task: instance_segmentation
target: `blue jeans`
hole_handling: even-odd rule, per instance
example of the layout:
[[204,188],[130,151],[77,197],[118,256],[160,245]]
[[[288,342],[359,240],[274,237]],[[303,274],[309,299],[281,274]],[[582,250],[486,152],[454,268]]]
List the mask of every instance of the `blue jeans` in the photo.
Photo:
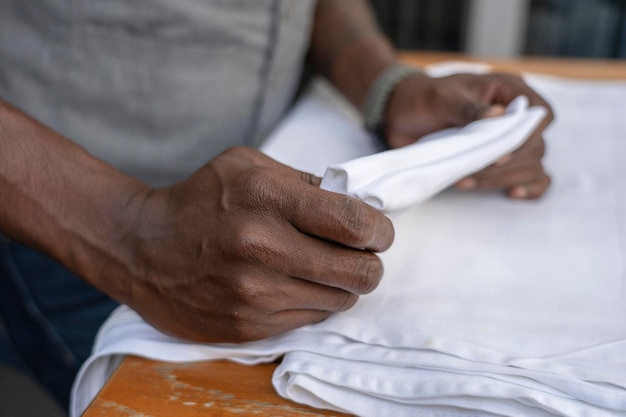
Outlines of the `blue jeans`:
[[11,366],[28,372],[33,376],[67,409],[73,380],[81,365],[90,354],[96,333],[99,327],[118,304],[113,300],[84,282],[57,262],[23,245],[10,241],[0,234],[0,313],[7,327],[0,331],[0,360]]

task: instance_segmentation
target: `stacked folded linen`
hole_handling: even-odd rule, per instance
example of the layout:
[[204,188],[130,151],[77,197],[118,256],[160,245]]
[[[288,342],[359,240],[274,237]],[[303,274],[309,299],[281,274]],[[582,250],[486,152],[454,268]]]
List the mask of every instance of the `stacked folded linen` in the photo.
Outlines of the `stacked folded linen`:
[[[272,380],[279,394],[299,402],[366,416],[626,416],[626,279],[624,257],[626,250],[626,176],[624,133],[626,129],[626,84],[580,82],[534,77],[529,81],[553,103],[559,122],[549,131],[547,165],[555,180],[549,194],[540,201],[510,201],[498,193],[464,193],[448,191],[393,217],[397,241],[382,257],[386,272],[377,291],[361,298],[352,309],[320,323],[265,340],[241,345],[199,345],[182,342],[157,332],[126,306],[118,309],[101,329],[93,355],[81,370],[74,387],[71,415],[79,416],[111,374],[125,353],[161,360],[186,361],[226,358],[251,365],[285,355]],[[299,105],[265,150],[282,161],[320,173],[326,166],[373,153],[376,144],[355,127],[356,120],[324,86],[319,86]],[[280,154],[282,142],[293,145],[292,154]],[[352,148],[333,147],[346,140]],[[421,190],[411,182],[408,194]],[[473,169],[494,159],[492,154]],[[487,126],[479,122],[471,130]]]

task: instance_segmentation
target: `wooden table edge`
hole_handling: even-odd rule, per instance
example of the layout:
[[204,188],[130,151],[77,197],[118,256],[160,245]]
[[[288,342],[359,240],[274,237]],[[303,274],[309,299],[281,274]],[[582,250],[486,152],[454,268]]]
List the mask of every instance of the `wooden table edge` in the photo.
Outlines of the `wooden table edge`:
[[513,59],[499,59],[475,57],[460,53],[403,51],[399,55],[400,60],[408,64],[421,67],[431,64],[448,61],[463,61],[489,64],[496,71],[519,73],[534,73],[569,78],[604,80],[626,80],[626,60],[591,59],[552,57],[524,57]]
[[163,417],[168,416],[187,417],[202,415],[221,417],[267,417],[271,416],[292,417],[346,417],[346,414],[325,410],[320,410],[282,398],[275,391],[270,380],[277,364],[273,363],[249,366],[223,360],[187,363],[174,363],[154,361],[134,356],[127,356],[116,370],[87,410],[83,413],[83,417]]

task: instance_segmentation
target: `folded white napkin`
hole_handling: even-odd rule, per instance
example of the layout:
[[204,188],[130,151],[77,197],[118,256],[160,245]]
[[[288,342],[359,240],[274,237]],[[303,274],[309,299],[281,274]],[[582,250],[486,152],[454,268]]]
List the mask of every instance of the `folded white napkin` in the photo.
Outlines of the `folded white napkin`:
[[476,121],[463,128],[453,128],[427,135],[415,144],[330,166],[323,177],[322,188],[335,192],[353,196],[384,212],[392,212],[399,211],[426,200],[467,175],[478,171],[491,164],[504,155],[518,148],[537,127],[546,115],[545,109],[539,107],[529,108],[527,97],[517,97],[507,108],[504,116]]
[[[510,201],[498,193],[462,193],[451,190],[393,217],[397,241],[382,257],[386,272],[377,291],[362,297],[352,309],[320,323],[265,340],[241,345],[197,345],[170,338],[153,329],[126,306],[117,310],[100,330],[92,356],[83,366],[74,385],[71,414],[78,417],[107,380],[125,353],[161,360],[188,361],[224,358],[251,364],[284,357],[272,380],[280,395],[310,405],[374,417],[432,416],[443,417],[474,416],[626,416],[626,196],[625,133],[626,129],[626,83],[577,82],[535,76],[529,81],[553,103],[559,122],[549,131],[546,163],[555,180],[548,196],[537,202]],[[371,153],[375,143],[356,126],[357,122],[325,86],[316,86],[279,131],[291,135],[274,137],[265,150],[284,162],[319,173],[330,164],[340,163],[344,156],[357,157]],[[333,153],[333,144],[345,140],[354,148]],[[281,142],[294,147],[291,155],[280,154]]]

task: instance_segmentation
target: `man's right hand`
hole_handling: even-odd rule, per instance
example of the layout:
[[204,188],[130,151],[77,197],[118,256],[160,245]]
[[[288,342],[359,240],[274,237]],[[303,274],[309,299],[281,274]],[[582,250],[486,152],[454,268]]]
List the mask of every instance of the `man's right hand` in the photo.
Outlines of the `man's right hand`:
[[289,168],[250,148],[233,148],[223,153],[186,180],[172,187],[154,190],[146,189],[132,199],[125,214],[131,225],[124,240],[130,255],[125,261],[127,292],[125,301],[147,321],[164,332],[189,340],[204,342],[240,342],[263,338],[323,320],[332,313],[349,309],[357,300],[359,295],[369,293],[378,285],[383,270],[381,262],[374,253],[386,250],[394,240],[392,223],[378,211],[355,199],[321,190],[318,178]]
[[235,342],[263,338],[324,319],[333,312],[345,310],[355,303],[358,296],[374,289],[382,276],[382,264],[374,252],[386,250],[393,241],[393,228],[390,221],[372,207],[351,198],[321,190],[318,179],[285,166],[252,149],[234,148],[223,153],[186,180],[172,187],[155,189],[122,173],[0,99],[0,232],[54,257],[92,285],[121,302],[128,304],[150,323],[164,332],[192,341]]

